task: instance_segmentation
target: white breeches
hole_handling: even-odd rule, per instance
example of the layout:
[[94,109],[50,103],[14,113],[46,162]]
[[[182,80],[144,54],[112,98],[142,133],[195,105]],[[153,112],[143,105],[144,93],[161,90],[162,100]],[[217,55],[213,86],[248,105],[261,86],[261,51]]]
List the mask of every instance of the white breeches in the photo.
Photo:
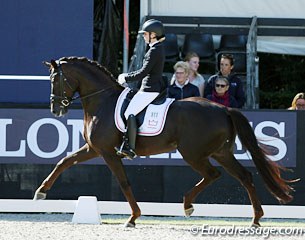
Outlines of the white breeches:
[[159,94],[159,92],[148,92],[138,91],[131,100],[131,101],[126,110],[124,114],[125,118],[128,119],[129,115],[133,114],[135,116],[140,112],[156,98]]

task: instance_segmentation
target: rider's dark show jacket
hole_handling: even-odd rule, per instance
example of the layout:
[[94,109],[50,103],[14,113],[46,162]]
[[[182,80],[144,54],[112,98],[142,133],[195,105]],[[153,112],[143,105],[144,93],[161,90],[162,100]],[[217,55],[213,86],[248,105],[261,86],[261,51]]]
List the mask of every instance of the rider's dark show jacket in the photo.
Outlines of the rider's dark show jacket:
[[141,91],[150,92],[161,92],[167,85],[164,78],[162,78],[163,71],[165,59],[165,52],[164,47],[162,42],[157,42],[152,45],[144,56],[143,65],[141,69],[128,73],[125,78],[126,82],[141,81],[140,88]]

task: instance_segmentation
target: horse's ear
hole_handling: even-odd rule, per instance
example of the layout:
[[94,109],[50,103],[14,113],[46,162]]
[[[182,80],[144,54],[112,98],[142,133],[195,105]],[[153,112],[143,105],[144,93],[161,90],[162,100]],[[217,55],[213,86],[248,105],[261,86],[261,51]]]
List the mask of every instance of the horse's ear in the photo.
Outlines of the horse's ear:
[[51,62],[43,61],[43,65],[44,63],[47,67],[51,68],[52,67],[56,69],[58,66],[55,60],[51,60]]
[[48,67],[50,68],[51,67],[51,63],[50,63],[46,61],[41,62]]
[[53,68],[56,69],[58,66],[55,60],[51,60],[51,63],[50,63]]

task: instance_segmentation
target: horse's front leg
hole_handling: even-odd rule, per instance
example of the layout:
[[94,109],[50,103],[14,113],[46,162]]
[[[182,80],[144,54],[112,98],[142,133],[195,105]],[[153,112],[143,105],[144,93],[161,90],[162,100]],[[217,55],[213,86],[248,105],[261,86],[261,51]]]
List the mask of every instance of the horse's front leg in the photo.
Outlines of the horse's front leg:
[[56,166],[46,179],[41,184],[36,191],[33,199],[35,200],[44,199],[46,198],[46,193],[53,185],[55,181],[63,171],[75,164],[86,161],[90,159],[98,156],[98,154],[91,148],[90,148],[88,144],[86,144],[82,147],[76,152],[70,155],[65,157],[58,162]]
[[109,155],[103,154],[104,159],[114,175],[115,175],[122,191],[132,210],[132,214],[131,215],[125,224],[125,227],[135,227],[135,220],[141,215],[141,211],[136,201],[134,196],[129,182],[121,159],[115,155]]

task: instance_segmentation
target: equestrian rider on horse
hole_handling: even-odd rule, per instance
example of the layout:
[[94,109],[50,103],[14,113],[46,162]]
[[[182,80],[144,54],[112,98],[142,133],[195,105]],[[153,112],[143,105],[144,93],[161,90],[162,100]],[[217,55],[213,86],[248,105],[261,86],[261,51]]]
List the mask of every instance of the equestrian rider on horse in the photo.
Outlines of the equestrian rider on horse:
[[135,116],[139,113],[159,95],[162,90],[164,90],[164,86],[167,86],[162,77],[163,70],[165,59],[165,53],[163,43],[162,43],[165,39],[165,35],[163,25],[159,20],[150,19],[144,23],[142,29],[139,33],[143,33],[144,40],[150,46],[144,57],[142,69],[125,74],[127,73],[120,74],[117,81],[122,85],[126,84],[126,82],[141,81],[141,86],[139,90],[132,99],[124,114],[124,115],[127,120],[127,128],[123,138],[123,144],[119,147],[115,147],[117,155],[131,159],[136,158],[135,146],[137,131],[137,125]]

